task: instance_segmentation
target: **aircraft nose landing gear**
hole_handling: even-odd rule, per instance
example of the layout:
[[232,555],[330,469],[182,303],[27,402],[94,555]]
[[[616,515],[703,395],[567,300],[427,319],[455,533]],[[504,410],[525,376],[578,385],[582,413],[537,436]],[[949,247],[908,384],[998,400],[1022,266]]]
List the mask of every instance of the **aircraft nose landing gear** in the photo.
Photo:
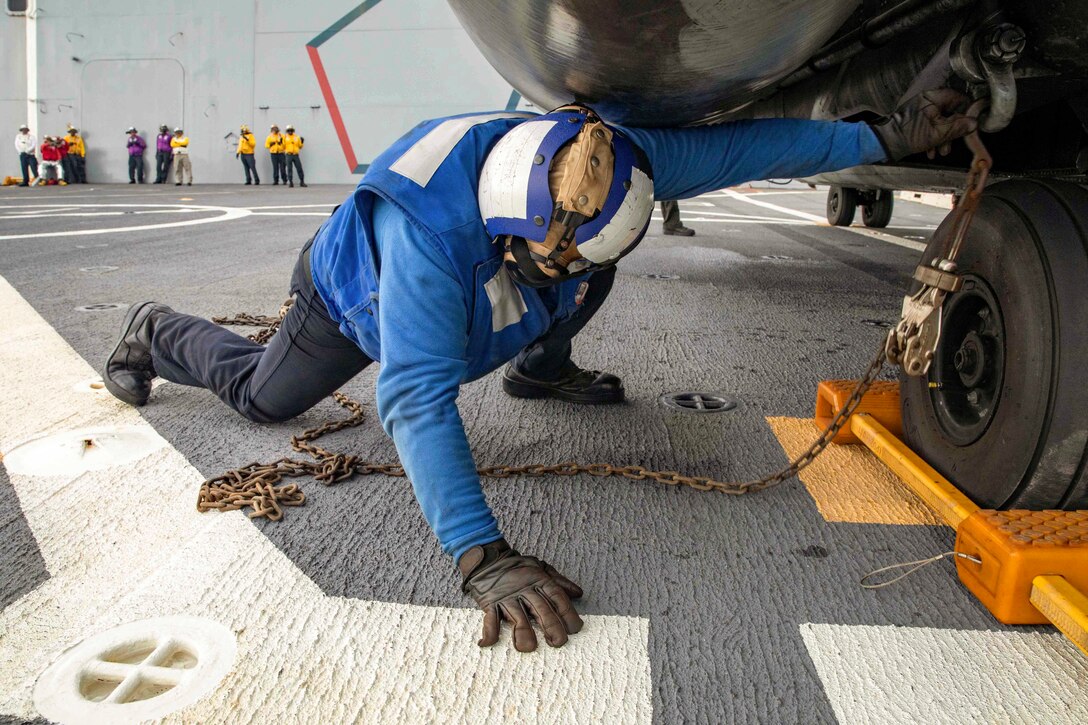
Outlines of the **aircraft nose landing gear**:
[[[900,387],[904,435],[914,450],[979,505],[989,508],[1068,509],[1088,507],[1088,391],[1084,366],[1088,356],[1088,187],[1068,182],[1016,180],[995,185],[982,194],[991,160],[976,132],[965,139],[975,156],[964,197],[933,235],[915,275],[917,290],[904,300],[903,318],[887,339],[888,359],[903,365]],[[976,102],[969,112],[978,114],[983,102]]]
[[[901,376],[902,420],[906,441],[918,454],[976,502],[987,508],[1088,509],[1088,280],[1088,188],[1070,182],[1014,180],[987,188],[955,262],[964,281],[961,290],[949,296],[940,313],[941,337],[928,372],[920,377]],[[924,254],[931,259],[940,252],[933,242]]]

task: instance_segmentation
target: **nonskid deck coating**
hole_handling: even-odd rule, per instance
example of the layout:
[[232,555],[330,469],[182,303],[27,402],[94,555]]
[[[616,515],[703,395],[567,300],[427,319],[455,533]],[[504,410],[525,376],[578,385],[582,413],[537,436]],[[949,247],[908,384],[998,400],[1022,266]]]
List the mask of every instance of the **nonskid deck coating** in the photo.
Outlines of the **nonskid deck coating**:
[[[459,593],[452,565],[437,547],[404,481],[368,478],[328,488],[305,482],[310,500],[277,525],[191,511],[198,481],[234,465],[284,455],[291,433],[339,412],[330,402],[288,424],[262,427],[244,421],[202,391],[165,384],[140,413],[72,390],[107,353],[122,312],[75,313],[77,305],[158,297],[182,311],[203,315],[278,309],[297,250],[348,188],[246,190],[222,186],[171,191],[67,188],[0,192],[0,205],[78,202],[217,205],[250,209],[236,219],[194,227],[4,240],[0,272],[14,287],[4,304],[40,336],[19,346],[7,332],[2,345],[5,383],[28,403],[3,417],[27,422],[5,432],[0,452],[36,432],[84,426],[106,418],[149,425],[170,443],[164,459],[112,475],[97,488],[112,491],[83,518],[72,515],[80,485],[60,486],[65,495],[42,496],[35,481],[0,478],[19,505],[5,507],[0,584],[5,595],[0,647],[30,654],[17,673],[0,666],[0,713],[32,718],[26,697],[37,673],[61,647],[114,622],[183,611],[214,617],[234,628],[251,654],[215,696],[178,715],[183,720],[256,718],[268,700],[278,716],[454,721],[475,719],[788,722],[934,719],[1072,717],[1088,708],[1083,694],[1064,684],[1088,672],[1061,637],[1046,631],[1001,628],[939,566],[878,594],[858,589],[857,579],[872,568],[949,549],[951,536],[937,526],[827,520],[802,484],[739,499],[607,478],[531,479],[484,483],[508,538],[566,571],[586,589],[587,629],[563,649],[518,656],[505,640],[490,651],[475,648],[479,616]],[[803,192],[759,199],[797,212],[791,215],[722,194],[682,205],[684,220],[700,232],[692,239],[652,236],[622,264],[612,298],[575,344],[578,363],[622,374],[631,400],[625,407],[585,409],[505,398],[492,376],[463,389],[459,404],[480,463],[606,459],[734,479],[761,474],[787,460],[768,419],[810,417],[817,380],[855,375],[881,332],[862,321],[893,318],[917,253],[863,234],[813,225],[798,214],[821,214],[823,194]],[[739,410],[718,416],[681,416],[657,405],[660,393],[688,389],[724,390],[741,399]],[[395,452],[374,422],[328,442],[387,461]],[[966,675],[999,709],[974,711],[971,701],[930,694],[944,676]],[[162,527],[141,550],[124,536],[103,536],[154,512]],[[943,212],[902,202],[893,223],[931,228]],[[116,216],[49,220],[59,232],[118,225]],[[345,388],[373,408],[373,373],[367,372]],[[569,707],[551,708],[555,689],[580,680],[594,691],[567,691]],[[70,504],[65,526],[41,518],[53,499]],[[43,617],[40,597],[76,617]],[[905,672],[884,665],[897,656],[925,665]],[[1004,657],[1026,664],[1010,671],[993,665]],[[304,662],[279,669],[267,663],[297,656]],[[79,269],[115,265],[118,271],[92,274]],[[891,229],[900,239],[929,230]],[[124,578],[97,575],[131,567]],[[182,597],[170,586],[189,581]],[[0,220],[0,235],[17,233]]]

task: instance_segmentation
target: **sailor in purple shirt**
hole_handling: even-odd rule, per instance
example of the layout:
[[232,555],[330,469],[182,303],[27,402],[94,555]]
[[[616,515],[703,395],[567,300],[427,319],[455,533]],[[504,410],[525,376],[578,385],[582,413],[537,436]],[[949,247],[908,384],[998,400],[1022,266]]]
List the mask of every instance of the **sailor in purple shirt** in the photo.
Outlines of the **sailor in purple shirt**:
[[162,123],[159,128],[159,133],[156,138],[156,151],[155,155],[156,165],[156,175],[155,184],[165,183],[167,179],[173,156],[171,144],[171,140],[172,136],[167,125]]
[[129,158],[128,169],[130,184],[140,183],[144,183],[144,170],[143,155],[146,148],[146,143],[143,138],[139,135],[136,128],[130,126],[126,131],[128,135],[127,142],[127,149]]

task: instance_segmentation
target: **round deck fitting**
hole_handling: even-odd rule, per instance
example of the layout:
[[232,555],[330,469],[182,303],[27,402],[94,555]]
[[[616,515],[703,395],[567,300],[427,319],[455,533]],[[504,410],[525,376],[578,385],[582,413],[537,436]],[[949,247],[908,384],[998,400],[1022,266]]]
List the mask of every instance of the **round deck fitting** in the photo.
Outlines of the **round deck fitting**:
[[75,307],[75,311],[86,312],[96,312],[127,308],[129,306],[126,303],[114,302],[108,303],[96,303]]
[[93,470],[100,470],[137,461],[164,446],[166,442],[147,426],[117,426],[79,429],[50,434],[20,444],[4,455],[4,463],[10,472],[26,475],[53,476],[70,476]]
[[683,391],[663,394],[658,400],[667,408],[685,413],[702,414],[727,412],[737,408],[738,402],[734,399],[719,393],[695,391]]
[[33,700],[40,713],[51,720],[68,723],[132,723],[161,718],[195,702],[215,688],[233,665],[237,648],[234,634],[224,626],[207,619],[185,616],[172,616],[134,622],[94,635],[62,653],[39,677],[34,687]]

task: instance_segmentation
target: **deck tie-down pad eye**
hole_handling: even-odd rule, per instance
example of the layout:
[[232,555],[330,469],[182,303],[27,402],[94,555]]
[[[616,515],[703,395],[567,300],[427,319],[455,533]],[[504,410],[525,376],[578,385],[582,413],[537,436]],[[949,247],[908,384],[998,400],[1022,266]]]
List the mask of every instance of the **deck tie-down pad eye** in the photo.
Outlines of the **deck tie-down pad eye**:
[[728,412],[736,408],[738,404],[735,399],[720,393],[693,391],[683,391],[663,394],[659,399],[664,406],[670,409],[682,412],[700,414]]
[[44,717],[61,722],[100,723],[132,723],[163,717],[197,701],[214,689],[233,666],[237,647],[234,632],[209,619],[187,616],[170,616],[133,622],[93,635],[65,651],[42,673],[35,685],[33,696],[35,706]]

